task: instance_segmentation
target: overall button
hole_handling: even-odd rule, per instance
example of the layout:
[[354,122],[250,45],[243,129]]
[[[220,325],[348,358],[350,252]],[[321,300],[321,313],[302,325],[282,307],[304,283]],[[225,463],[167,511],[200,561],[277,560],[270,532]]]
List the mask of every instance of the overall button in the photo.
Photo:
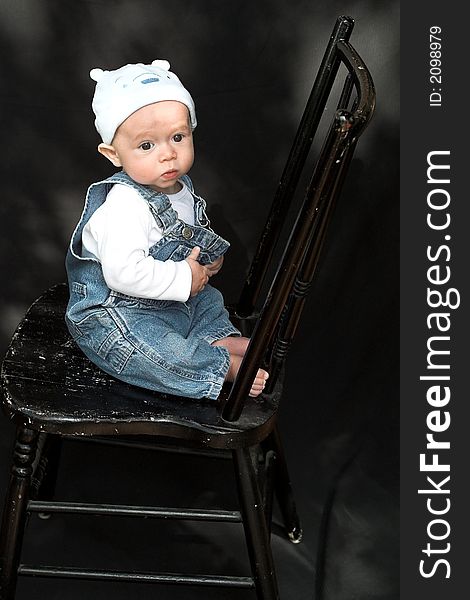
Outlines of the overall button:
[[185,239],[188,240],[192,238],[194,234],[191,228],[186,226],[185,226],[182,231],[182,234]]

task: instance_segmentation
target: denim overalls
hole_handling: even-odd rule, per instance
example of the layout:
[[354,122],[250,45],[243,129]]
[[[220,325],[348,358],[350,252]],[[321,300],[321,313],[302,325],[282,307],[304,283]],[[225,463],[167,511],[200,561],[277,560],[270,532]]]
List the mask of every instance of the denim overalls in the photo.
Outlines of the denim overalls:
[[96,259],[82,256],[82,231],[91,216],[104,201],[114,183],[127,185],[137,190],[145,200],[163,235],[162,239],[150,248],[149,253],[155,259],[180,261],[186,259],[194,245],[202,248],[199,259],[202,264],[210,263],[226,252],[230,244],[211,230],[205,211],[205,201],[194,194],[191,180],[186,175],[182,179],[194,196],[195,225],[191,226],[181,221],[166,195],[136,183],[121,171],[106,180],[91,185],[88,191],[82,216],[73,234],[66,260],[70,297],[66,313],[66,323],[73,338],[88,358],[109,374],[129,383],[161,392],[195,398],[217,399],[229,366],[229,352],[224,348],[210,345],[214,341],[233,335],[241,335],[229,320],[220,292],[208,284],[200,293],[185,302],[145,299],[125,295],[108,288],[103,276],[100,262]]

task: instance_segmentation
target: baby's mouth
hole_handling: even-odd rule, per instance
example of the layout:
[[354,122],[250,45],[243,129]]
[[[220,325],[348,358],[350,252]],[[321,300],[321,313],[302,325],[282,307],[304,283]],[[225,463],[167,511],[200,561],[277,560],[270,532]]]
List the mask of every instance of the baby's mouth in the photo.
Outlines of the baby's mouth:
[[164,172],[161,177],[166,180],[173,179],[177,177],[178,173],[179,172],[175,169],[171,169],[171,170]]

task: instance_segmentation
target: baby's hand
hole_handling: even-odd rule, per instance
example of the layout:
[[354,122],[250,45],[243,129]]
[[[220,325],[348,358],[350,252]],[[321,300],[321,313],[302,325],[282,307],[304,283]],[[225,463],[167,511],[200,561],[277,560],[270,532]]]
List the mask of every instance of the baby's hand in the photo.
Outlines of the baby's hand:
[[224,258],[225,257],[221,256],[213,262],[209,264],[205,265],[208,272],[209,277],[211,277],[219,272],[222,267],[224,259]]
[[194,247],[191,251],[190,255],[186,259],[191,269],[192,279],[190,296],[194,296],[200,292],[204,288],[208,281],[209,277],[208,271],[206,267],[200,264],[197,260],[200,253],[200,247]]

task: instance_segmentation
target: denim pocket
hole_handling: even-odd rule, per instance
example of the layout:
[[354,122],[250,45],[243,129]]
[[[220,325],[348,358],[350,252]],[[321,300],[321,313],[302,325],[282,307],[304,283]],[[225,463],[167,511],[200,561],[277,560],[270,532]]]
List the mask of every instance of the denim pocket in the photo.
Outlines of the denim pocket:
[[119,374],[123,370],[134,350],[134,345],[128,340],[126,334],[118,326],[107,310],[101,309],[97,309],[91,313],[77,325],[81,332],[79,343],[82,348],[90,350],[93,354],[97,355],[98,359],[93,361],[99,366],[103,366],[103,362],[111,367],[113,373]]

